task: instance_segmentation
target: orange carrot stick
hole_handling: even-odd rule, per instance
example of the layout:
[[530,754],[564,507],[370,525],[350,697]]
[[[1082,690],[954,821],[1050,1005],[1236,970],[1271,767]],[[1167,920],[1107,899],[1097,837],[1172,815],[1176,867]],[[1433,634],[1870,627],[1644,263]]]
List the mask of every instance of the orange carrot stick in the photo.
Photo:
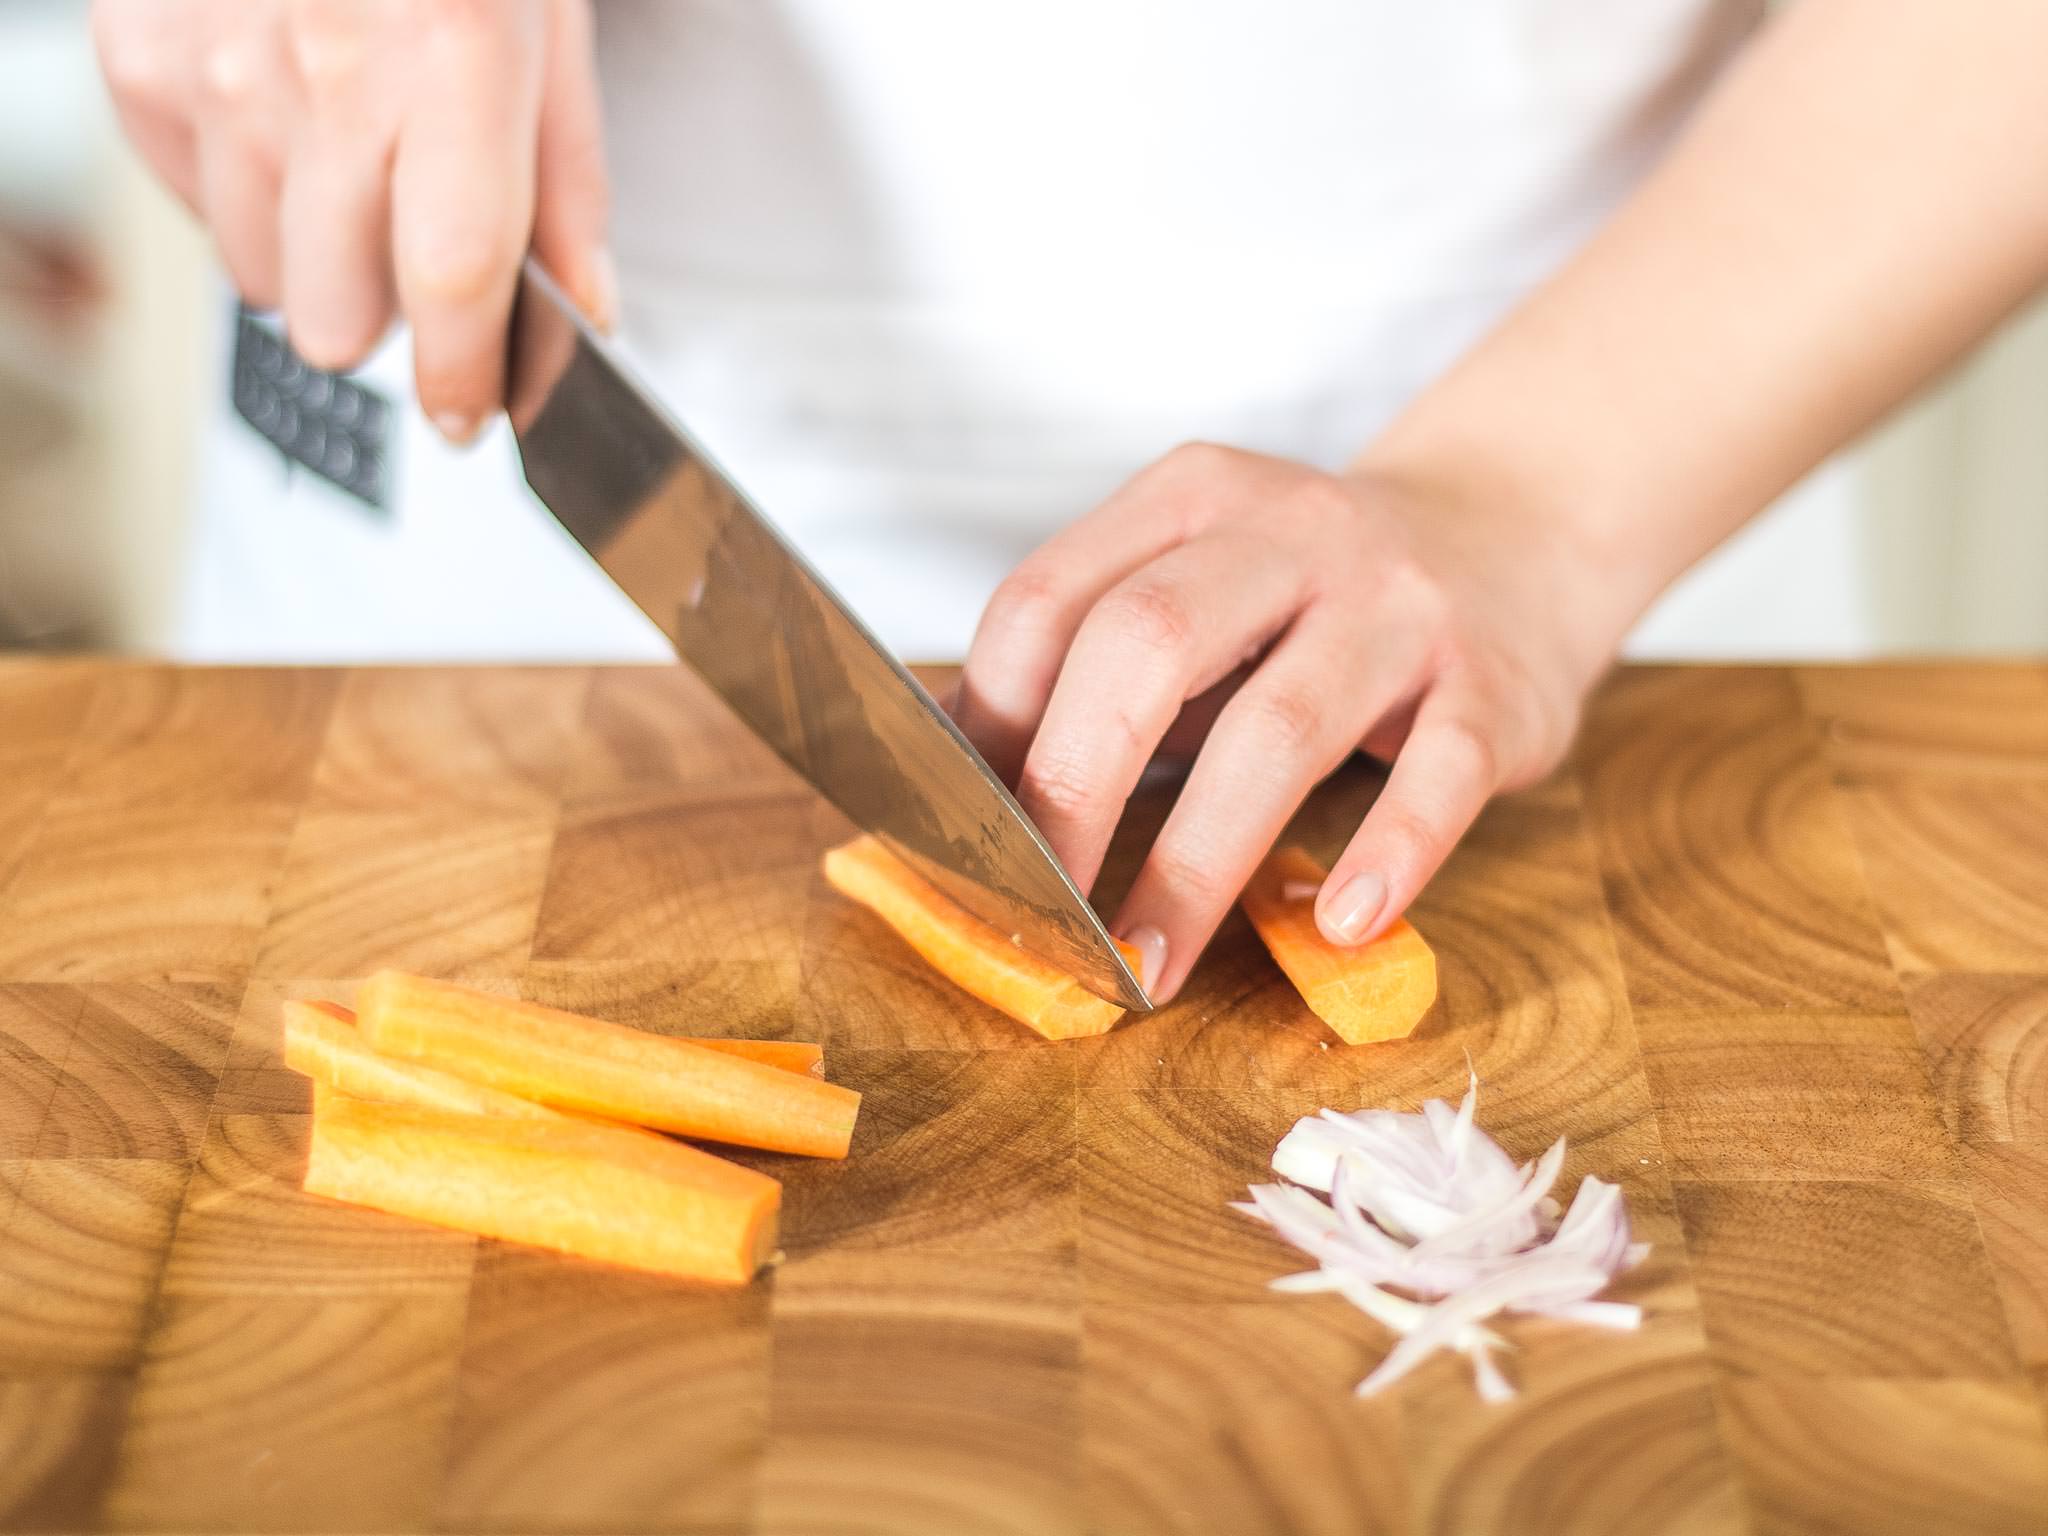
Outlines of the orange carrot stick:
[[814,1042],[705,1037],[677,1037],[689,1044],[739,1057],[792,1073],[822,1078],[824,1074],[822,1047]]
[[308,1192],[432,1223],[647,1270],[727,1283],[746,1283],[775,1250],[781,1187],[775,1180],[683,1144],[625,1129],[566,1118],[543,1121],[467,1114],[351,1098],[320,1085],[304,1187]]
[[386,970],[365,981],[358,994],[358,1021],[373,1048],[549,1105],[689,1135],[772,1150],[842,1159],[848,1150],[861,1096],[851,1090],[727,1052],[454,985]]
[[373,1049],[357,1027],[354,1013],[334,1003],[292,1001],[284,1002],[284,1059],[288,1066],[320,1084],[351,1097],[465,1113],[498,1115],[515,1118],[557,1120],[567,1118],[562,1111],[413,1062],[380,1054]]
[[1327,873],[1304,849],[1291,847],[1270,853],[1243,892],[1240,902],[1266,947],[1314,1013],[1348,1044],[1359,1044],[1408,1036],[1433,1003],[1437,992],[1436,959],[1424,940],[1405,920],[1399,920],[1373,942],[1357,948],[1333,945],[1322,936],[1314,918],[1315,895]]
[[[1063,1040],[1106,1033],[1121,1019],[1124,1009],[1093,994],[1055,966],[1035,956],[947,897],[871,836],[862,836],[825,854],[824,873],[833,888],[872,911],[942,975],[973,996],[1053,1040]],[[1138,951],[1119,942],[1119,948],[1135,968],[1141,963]]]
[[[756,1061],[779,1069],[816,1077],[823,1077],[823,1047],[811,1042],[738,1038],[678,1037],[691,1044]],[[356,1013],[342,1005],[324,1000],[294,1001],[285,1004],[288,1018],[295,1009],[314,1009],[352,1027],[356,1024]],[[344,1083],[338,1083],[344,1090],[360,1097],[386,1098],[390,1096],[367,1092]],[[425,1099],[401,1099],[390,1101],[430,1103]],[[367,1050],[367,1042],[361,1042],[359,1032],[355,1038]],[[450,1102],[446,1107],[459,1108],[464,1107]]]

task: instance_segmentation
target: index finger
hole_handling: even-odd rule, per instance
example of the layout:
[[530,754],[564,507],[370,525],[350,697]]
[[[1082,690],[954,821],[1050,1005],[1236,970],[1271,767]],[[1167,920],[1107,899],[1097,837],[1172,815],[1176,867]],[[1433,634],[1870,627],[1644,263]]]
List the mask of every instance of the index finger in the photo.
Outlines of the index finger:
[[392,180],[394,264],[401,309],[412,324],[415,372],[422,408],[450,440],[466,441],[502,403],[507,329],[519,267],[530,241],[534,209],[535,163],[544,26],[538,7],[518,6],[428,8],[436,18],[421,44],[417,78],[425,87],[414,91],[401,127]]

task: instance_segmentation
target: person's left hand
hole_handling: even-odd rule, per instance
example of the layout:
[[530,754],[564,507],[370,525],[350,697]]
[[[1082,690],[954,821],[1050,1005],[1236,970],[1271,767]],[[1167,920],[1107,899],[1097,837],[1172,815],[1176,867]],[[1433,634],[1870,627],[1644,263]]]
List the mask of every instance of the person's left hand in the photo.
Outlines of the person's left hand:
[[995,594],[972,643],[955,708],[958,724],[1008,783],[1084,891],[1092,886],[1126,801],[1163,741],[1207,734],[1180,796],[1113,926],[1145,955],[1145,984],[1156,1002],[1173,996],[1239,892],[1310,789],[1360,746],[1395,763],[1389,782],[1318,898],[1318,924],[1335,943],[1364,943],[1397,918],[1496,790],[1528,783],[1553,766],[1568,745],[1584,692],[1609,659],[1628,615],[1609,599],[1599,562],[1575,552],[1562,514],[1526,499],[1362,470],[1340,476],[1252,453],[1194,443],[1172,452],[1026,560]]

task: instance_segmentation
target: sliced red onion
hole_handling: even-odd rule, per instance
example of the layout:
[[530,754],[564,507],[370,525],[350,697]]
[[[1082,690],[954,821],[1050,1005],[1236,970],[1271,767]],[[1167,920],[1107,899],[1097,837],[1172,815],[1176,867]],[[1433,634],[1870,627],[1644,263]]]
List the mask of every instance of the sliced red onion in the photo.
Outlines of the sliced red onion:
[[1273,1166],[1287,1183],[1253,1186],[1250,1201],[1233,1204],[1318,1261],[1318,1268],[1275,1280],[1272,1288],[1289,1293],[1335,1292],[1397,1334],[1397,1345],[1358,1388],[1363,1396],[1385,1389],[1439,1349],[1454,1348],[1471,1358],[1479,1394],[1490,1403],[1514,1395],[1492,1354],[1506,1343],[1483,1324],[1501,1313],[1542,1315],[1586,1325],[1625,1330],[1641,1325],[1639,1306],[1595,1299],[1615,1275],[1641,1262],[1649,1247],[1634,1242],[1620,1187],[1589,1175],[1564,1207],[1551,1194],[1566,1153],[1562,1138],[1531,1164],[1519,1165],[1474,1123],[1478,1083],[1474,1073],[1458,1110],[1434,1099],[1412,1114],[1383,1110],[1328,1112],[1299,1121],[1274,1151]]

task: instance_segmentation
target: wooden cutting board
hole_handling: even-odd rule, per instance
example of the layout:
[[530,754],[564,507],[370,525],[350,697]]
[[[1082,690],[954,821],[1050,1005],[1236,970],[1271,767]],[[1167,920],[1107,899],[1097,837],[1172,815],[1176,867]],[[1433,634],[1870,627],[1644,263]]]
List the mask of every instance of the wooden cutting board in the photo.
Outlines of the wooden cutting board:
[[[1442,1002],[1413,1040],[1353,1050],[1332,1044],[1234,918],[1178,1003],[1096,1042],[1050,1046],[929,979],[888,934],[824,890],[816,859],[846,829],[678,670],[212,671],[25,660],[0,664],[0,1526],[10,1530],[1117,1533],[2017,1531],[2048,1527],[2048,668],[1628,670],[1600,692],[1568,769],[1491,809],[1414,914],[1442,958]],[[747,1291],[715,1293],[329,1206],[297,1193],[307,1094],[277,1063],[278,1001],[331,995],[386,964],[463,979],[663,1030],[811,1037],[867,1100],[849,1162],[786,1164],[788,1262]],[[1292,1120],[1323,1105],[1412,1105],[1461,1090],[1468,1054],[1484,1083],[1480,1117],[1518,1157],[1568,1135],[1567,1188],[1588,1172],[1622,1182],[1655,1256],[1621,1288],[1651,1314],[1635,1336],[1515,1322],[1517,1403],[1483,1408],[1452,1359],[1367,1404],[1348,1395],[1387,1340],[1338,1300],[1269,1294],[1292,1255],[1229,1209]],[[1327,856],[1375,793],[1362,767],[1319,791],[1298,830]],[[1141,799],[1115,881],[1162,809]]]

